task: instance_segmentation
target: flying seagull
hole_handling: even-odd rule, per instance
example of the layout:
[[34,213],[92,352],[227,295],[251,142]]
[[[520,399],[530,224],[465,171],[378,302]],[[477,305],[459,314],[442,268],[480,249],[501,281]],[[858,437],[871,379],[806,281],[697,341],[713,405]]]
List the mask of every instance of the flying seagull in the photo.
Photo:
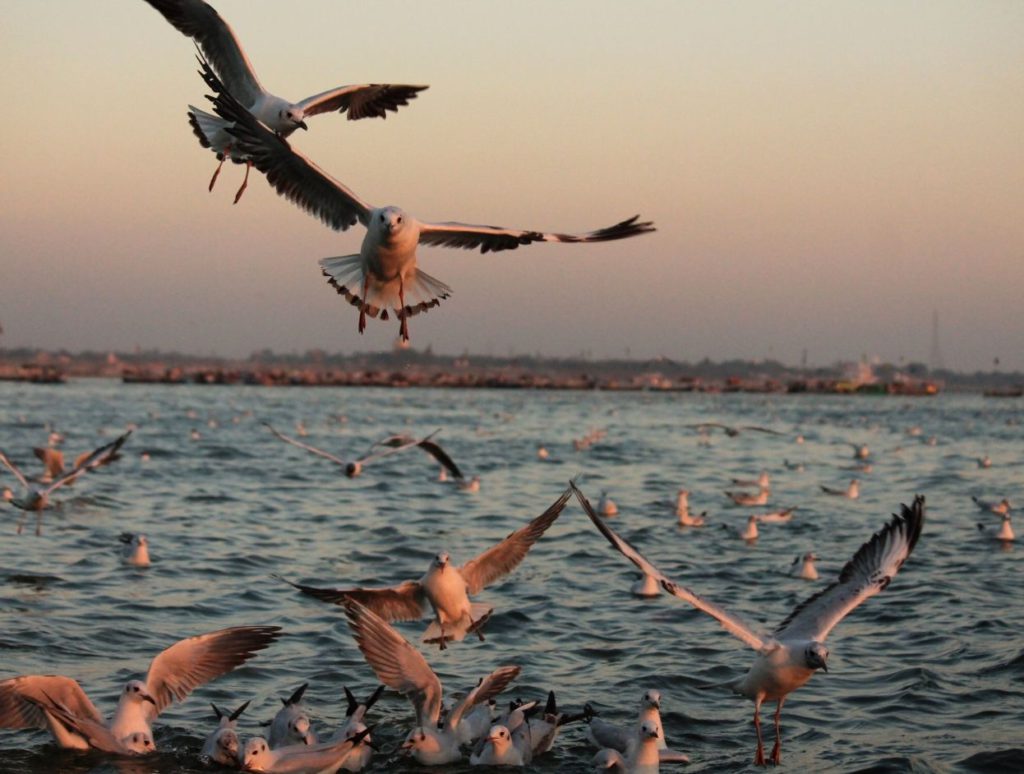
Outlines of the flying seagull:
[[459,482],[465,481],[464,475],[456,463],[438,443],[432,439],[436,432],[420,439],[404,434],[397,434],[376,442],[370,448],[371,454],[376,448],[385,449],[402,450],[415,446],[423,450],[432,457],[449,473]]
[[831,630],[848,614],[863,602],[887,587],[917,543],[924,522],[924,496],[916,496],[911,507],[901,506],[901,512],[862,546],[842,570],[836,581],[798,605],[771,635],[762,636],[737,617],[667,578],[636,549],[613,531],[596,513],[581,492],[571,484],[577,498],[594,524],[617,550],[644,572],[658,578],[665,590],[715,618],[725,629],[757,651],[757,657],[746,675],[727,684],[734,691],[755,701],[754,722],[758,740],[755,763],[763,766],[765,762],[760,722],[760,709],[763,701],[776,701],[775,724],[775,743],[771,756],[773,764],[781,761],[780,715],[782,706],[789,693],[806,683],[818,668],[827,670],[828,650],[824,642]]
[[244,626],[225,629],[181,640],[154,657],[144,680],[131,680],[124,686],[113,718],[107,723],[77,682],[73,678],[57,675],[31,675],[16,677],[0,682],[0,728],[48,728],[59,748],[83,750],[93,749],[118,753],[131,752],[131,743],[141,740],[144,748],[135,752],[153,752],[151,722],[175,700],[183,700],[197,687],[231,671],[273,643],[280,636],[281,628],[276,626]]
[[523,559],[536,542],[561,514],[571,494],[568,488],[545,512],[489,549],[459,567],[453,565],[447,552],[437,554],[423,577],[417,581],[406,581],[394,587],[333,589],[321,588],[287,582],[302,592],[327,602],[342,604],[353,599],[388,621],[418,620],[422,618],[428,604],[434,610],[435,618],[422,637],[427,642],[438,642],[443,650],[448,640],[460,641],[468,633],[475,633],[482,639],[481,627],[494,610],[490,605],[470,602],[469,595],[476,595],[486,586],[512,571]]
[[390,444],[383,442],[374,445],[368,454],[360,458],[348,461],[311,445],[282,434],[267,422],[262,422],[278,439],[294,446],[330,460],[340,466],[350,479],[360,475],[364,466],[375,460],[418,446],[429,441],[430,436],[423,439],[414,439],[410,437],[403,443]]
[[[349,120],[377,117],[386,119],[388,111],[395,112],[428,87],[411,85],[371,84],[340,86],[295,102],[270,93],[260,83],[238,39],[231,28],[212,6],[202,0],[145,0],[181,33],[192,38],[230,91],[258,120],[284,138],[298,129],[307,130],[305,118],[319,114],[333,112],[346,113]],[[190,106],[189,121],[202,146],[211,149],[220,161],[208,187],[212,189],[225,159],[246,164],[246,177],[235,198],[236,204],[246,187],[251,162],[235,148],[232,136],[227,132],[230,123]]]
[[396,206],[374,207],[293,149],[285,139],[267,128],[220,83],[207,63],[201,61],[202,75],[217,97],[210,97],[216,114],[233,125],[227,130],[235,137],[233,148],[246,155],[277,192],[334,229],[344,231],[358,222],[367,229],[359,254],[321,259],[320,265],[330,284],[360,311],[358,330],[364,332],[367,315],[387,320],[390,306],[400,321],[400,338],[408,340],[408,318],[437,306],[452,293],[448,285],[417,268],[417,248],[419,244],[488,251],[510,250],[539,241],[579,243],[617,240],[654,231],[653,225],[635,216],[614,225],[583,234],[554,233],[450,222],[429,223],[418,219]]

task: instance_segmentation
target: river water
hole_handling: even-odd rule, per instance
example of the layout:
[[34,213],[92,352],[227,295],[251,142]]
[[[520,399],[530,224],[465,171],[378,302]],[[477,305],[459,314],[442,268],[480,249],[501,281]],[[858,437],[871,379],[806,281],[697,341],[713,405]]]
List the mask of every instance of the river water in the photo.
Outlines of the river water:
[[[82,380],[54,386],[0,384],[0,446],[29,472],[39,470],[30,448],[46,444],[48,425],[65,434],[64,450],[73,456],[137,425],[120,461],[54,494],[59,507],[43,515],[42,534],[14,534],[19,511],[0,507],[0,678],[52,672],[76,678],[104,714],[110,714],[124,681],[143,674],[153,656],[180,638],[234,625],[279,624],[287,635],[237,671],[208,684],[162,715],[154,728],[159,754],[139,762],[57,752],[46,731],[0,731],[0,772],[192,772],[212,719],[209,702],[230,708],[253,699],[239,726],[253,735],[298,685],[309,681],[306,701],[318,730],[331,733],[343,715],[342,685],[364,696],[377,684],[348,631],[341,609],[301,596],[271,575],[325,585],[385,585],[419,577],[440,549],[462,564],[546,509],[574,475],[593,502],[605,488],[621,508],[611,523],[669,575],[770,632],[803,597],[822,587],[903,502],[926,495],[927,521],[916,551],[888,589],[854,611],[830,634],[831,668],[791,695],[783,711],[783,767],[803,771],[1024,771],[1024,547],[1006,546],[979,532],[975,523],[999,524],[976,508],[969,497],[1024,499],[1024,403],[947,394],[935,398],[169,386]],[[423,651],[452,696],[501,664],[518,664],[523,672],[506,697],[541,698],[552,688],[567,711],[591,702],[605,719],[632,723],[641,694],[650,687],[663,692],[663,725],[670,745],[691,755],[691,772],[753,770],[752,704],[726,691],[699,688],[743,673],[755,654],[706,616],[673,597],[637,601],[627,593],[635,575],[572,502],[517,570],[476,597],[495,606],[484,643],[470,638],[444,651]],[[299,420],[309,429],[306,441],[348,458],[392,432],[441,432],[437,437],[465,472],[482,477],[481,492],[469,494],[437,481],[437,465],[418,450],[391,457],[350,481],[333,464],[275,440],[262,420],[293,436]],[[754,509],[732,506],[723,493],[732,477],[754,477],[763,469],[772,474],[772,504],[799,506],[790,524],[762,525],[760,539],[749,545],[719,525],[740,526]],[[373,713],[381,746],[373,771],[415,770],[391,754],[412,723],[411,707],[403,697],[388,690]],[[580,728],[570,726],[534,770],[588,772],[593,751]],[[121,565],[117,537],[123,530],[148,534],[153,565],[143,570]],[[677,527],[672,500],[680,485],[691,490],[691,508],[710,513],[709,527]],[[769,427],[784,434],[713,432],[708,446],[690,425],[707,421]],[[796,554],[812,549],[821,557],[818,583],[785,574]],[[843,486],[855,475],[862,480],[859,500],[829,497],[818,485]],[[872,472],[855,473],[852,442],[870,446]],[[607,436],[584,451],[574,451],[571,439],[602,428]],[[416,644],[427,621],[395,626]]]

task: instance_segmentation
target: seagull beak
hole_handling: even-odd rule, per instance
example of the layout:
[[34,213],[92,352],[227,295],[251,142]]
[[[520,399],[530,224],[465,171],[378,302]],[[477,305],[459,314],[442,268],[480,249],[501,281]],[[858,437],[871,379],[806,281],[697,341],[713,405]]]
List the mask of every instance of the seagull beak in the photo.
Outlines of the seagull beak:
[[156,700],[152,696],[147,693],[140,693],[140,697],[141,699],[150,703],[156,706],[157,704]]
[[304,130],[308,131],[308,127],[306,123],[303,121],[299,121],[296,126]]
[[821,667],[825,673],[828,673],[829,671],[827,663],[823,663]]

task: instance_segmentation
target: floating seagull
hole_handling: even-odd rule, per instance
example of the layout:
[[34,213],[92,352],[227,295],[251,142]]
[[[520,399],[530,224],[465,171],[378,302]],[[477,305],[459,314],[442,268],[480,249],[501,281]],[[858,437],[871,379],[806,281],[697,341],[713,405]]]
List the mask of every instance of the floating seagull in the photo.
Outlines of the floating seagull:
[[697,429],[699,434],[706,434],[715,429],[720,429],[729,437],[735,437],[744,431],[752,431],[765,433],[780,436],[785,434],[778,431],[759,426],[746,425],[742,426],[731,426],[716,422],[703,422],[705,423],[688,424],[682,426],[688,428]]
[[757,493],[737,492],[726,491],[725,494],[732,500],[734,504],[742,506],[762,506],[767,504],[770,494],[770,490],[760,489]]
[[1004,498],[998,502],[984,500],[972,495],[971,498],[981,511],[986,512],[990,512],[999,515],[1006,515],[1012,510],[1012,506],[1007,498]]
[[118,753],[132,734],[142,734],[152,740],[152,721],[175,700],[183,700],[197,687],[227,673],[245,662],[279,638],[281,630],[278,626],[244,626],[225,629],[181,640],[159,654],[151,663],[145,680],[132,680],[126,684],[121,694],[116,711],[108,724],[74,679],[57,675],[32,675],[17,677],[0,682],[0,728],[48,728],[59,748],[80,750],[95,749]]
[[[294,103],[270,93],[262,87],[234,32],[213,7],[201,0],[146,0],[181,33],[192,38],[232,93],[258,120],[282,137],[286,137],[298,129],[308,130],[305,118],[323,113],[346,113],[349,120],[377,117],[386,119],[388,111],[395,112],[428,87],[411,85],[369,84],[340,86]],[[226,157],[246,165],[246,177],[235,198],[236,204],[246,188],[251,161],[233,147],[233,139],[228,130],[230,123],[190,106],[189,122],[203,147],[214,151],[220,162],[208,186],[211,191]]]
[[551,233],[449,222],[426,223],[394,206],[375,208],[291,148],[288,142],[260,123],[216,78],[204,62],[204,79],[217,94],[212,100],[216,114],[235,125],[228,130],[236,138],[232,147],[250,158],[278,192],[334,229],[344,231],[358,222],[368,229],[359,254],[321,259],[320,264],[331,285],[360,311],[358,330],[364,331],[367,315],[387,320],[389,306],[399,319],[401,340],[408,340],[408,318],[437,306],[452,293],[449,286],[417,268],[416,247],[420,244],[469,249],[480,248],[482,252],[509,250],[538,241],[559,242],[601,242],[631,237],[655,230],[650,222],[638,222],[638,216],[586,234]]
[[[558,708],[554,691],[549,691],[546,703],[542,712],[530,712],[528,717],[524,716],[525,722],[521,728],[513,731],[514,740],[521,751],[521,755],[528,765],[533,759],[549,751],[552,747],[562,727],[581,720],[588,720],[591,716],[591,711],[585,708],[583,712],[575,714],[562,713]],[[532,702],[536,710],[540,709],[538,702]]]
[[464,479],[456,479],[455,483],[459,491],[470,493],[479,493],[481,486],[481,480],[479,475],[475,475],[468,480]]
[[[367,729],[364,722],[366,714],[378,700],[386,686],[380,684],[366,700],[360,703],[346,686],[344,690],[347,701],[346,720],[340,730],[334,735],[330,741],[335,742],[347,739],[353,739]],[[375,747],[372,743],[371,735],[367,734],[363,737],[363,743],[352,752],[345,760],[339,771],[357,772],[363,770],[370,763]]]
[[743,487],[756,487],[762,490],[766,490],[770,491],[770,476],[767,471],[762,470],[757,479],[750,480],[738,479],[731,479],[731,485]]
[[630,589],[631,594],[639,598],[653,598],[661,595],[661,588],[656,578],[652,576],[644,574],[640,579],[633,583]]
[[407,696],[416,711],[416,727],[408,734],[402,747],[420,763],[431,766],[451,763],[462,759],[457,729],[464,714],[480,703],[486,702],[500,693],[520,672],[519,666],[502,666],[478,682],[441,721],[442,684],[420,652],[409,643],[385,621],[366,607],[349,598],[345,603],[345,610],[358,647],[381,682]]
[[488,734],[484,739],[484,745],[479,753],[473,753],[470,758],[470,764],[474,766],[480,765],[497,766],[515,766],[522,767],[527,763],[523,748],[513,742],[512,735],[508,728],[502,725],[496,725],[491,727]]
[[980,458],[977,459],[977,464],[979,468],[986,469],[992,467],[992,462],[990,457],[987,454]]
[[219,725],[206,739],[200,754],[201,759],[208,764],[213,763],[227,767],[237,767],[240,749],[240,742],[237,730],[237,720],[251,702],[247,701],[233,712],[229,713],[224,712],[211,703],[214,712]]
[[[735,528],[735,533],[742,539],[751,543],[759,538],[758,519],[754,514],[748,517],[745,527],[739,528]],[[721,525],[725,529],[732,529],[727,525]]]
[[282,707],[271,720],[268,742],[272,749],[300,744],[305,745],[311,745],[316,744],[318,740],[316,734],[312,731],[309,717],[305,710],[300,704],[308,683],[303,683],[288,699],[281,699]]
[[608,748],[602,750],[592,759],[597,770],[609,770],[626,774],[659,774],[661,760],[658,747],[659,727],[651,722],[644,722],[639,725],[635,734],[635,740],[630,754],[624,755],[617,750]]
[[[86,472],[102,466],[108,462],[110,457],[114,457],[132,432],[128,431],[114,441],[98,448],[85,457],[73,470],[64,474],[44,487],[35,486],[29,482],[16,465],[0,449],[0,463],[4,464],[15,476],[26,490],[26,496],[22,499],[11,498],[10,502],[16,507],[26,512],[33,511],[37,512],[37,520],[36,535],[41,533],[41,512],[47,508],[50,494],[57,489],[70,483]],[[21,533],[24,522],[24,516],[19,522],[16,532]]]
[[617,504],[609,497],[607,491],[602,490],[597,506],[597,510],[600,515],[606,517],[613,517],[619,514],[619,510]]
[[[634,754],[638,740],[636,732],[603,720],[587,705],[585,709],[585,718],[588,724],[587,738],[598,747],[612,749],[627,757]],[[661,698],[660,692],[652,689],[645,692],[641,698],[639,711],[635,728],[647,723],[658,729],[656,748],[659,752],[659,757],[662,762],[689,762],[689,756],[669,749],[662,730],[662,722],[660,714]]]
[[790,462],[787,458],[784,462],[785,467],[789,470],[796,472],[801,472],[805,471],[805,464],[801,462]]
[[854,459],[865,460],[870,457],[870,452],[869,447],[865,444],[860,444],[848,442],[847,443],[854,451],[853,455]]
[[543,460],[549,459],[550,455],[549,451],[542,445],[537,447],[537,455],[538,459]]
[[[1001,524],[1000,531],[994,536],[996,540],[1007,542],[1015,540],[1015,534],[1012,528],[1010,512],[1001,514]],[[984,532],[988,531],[988,526],[978,522],[977,527],[979,531]]]
[[753,700],[755,705],[754,722],[758,740],[755,764],[765,764],[760,722],[760,707],[764,701],[776,701],[775,724],[775,744],[771,756],[773,763],[778,764],[781,758],[780,714],[783,702],[792,691],[801,686],[819,669],[827,669],[828,650],[824,642],[831,630],[850,612],[869,598],[886,588],[913,550],[921,533],[924,517],[924,496],[916,496],[911,507],[901,506],[901,512],[862,546],[845,566],[836,581],[798,605],[771,635],[763,637],[737,617],[666,577],[632,546],[613,531],[595,512],[582,493],[571,484],[587,515],[612,546],[644,572],[659,578],[665,590],[712,616],[728,631],[756,650],[759,654],[747,675],[727,684],[732,690]]
[[785,523],[791,521],[793,513],[796,509],[795,506],[762,514],[754,514],[758,523]]
[[701,512],[699,515],[693,515],[689,510],[689,506],[688,497],[690,492],[684,488],[680,488],[677,493],[676,510],[679,526],[695,527],[704,526],[706,522],[706,511]]
[[148,549],[148,540],[146,536],[141,534],[126,533],[119,535],[119,541],[123,544],[121,552],[122,562],[129,565],[140,567],[147,567],[151,564]]
[[346,764],[351,756],[359,754],[359,749],[373,728],[367,728],[348,739],[311,745],[299,744],[273,749],[263,737],[256,737],[249,739],[244,746],[240,760],[243,770],[265,774],[332,774],[340,770],[346,770]]
[[428,604],[433,609],[436,620],[430,624],[423,636],[425,642],[438,642],[444,650],[448,640],[461,641],[467,633],[475,633],[483,640],[481,628],[494,610],[490,605],[470,602],[469,597],[478,594],[483,588],[515,569],[536,542],[560,515],[570,496],[568,488],[545,512],[489,549],[460,567],[453,566],[447,551],[436,555],[426,573],[419,581],[406,581],[394,587],[376,589],[368,588],[328,589],[287,582],[302,592],[327,602],[343,604],[352,599],[368,607],[385,619],[391,621],[419,620],[424,614]]
[[347,461],[311,445],[282,434],[267,422],[262,422],[276,437],[285,442],[332,461],[341,467],[347,477],[352,478],[359,476],[364,466],[375,460],[394,454],[419,445],[428,439],[409,439],[406,443],[393,446],[384,446],[376,451],[372,451],[358,459]]
[[859,479],[852,479],[846,489],[838,489],[822,485],[820,487],[823,492],[830,495],[844,497],[850,499],[858,499],[859,495]]
[[792,563],[790,568],[789,575],[793,577],[798,577],[805,580],[817,580],[819,575],[814,564],[818,558],[813,552],[809,552],[795,558]]
[[[457,734],[460,744],[469,745],[481,738],[487,733],[495,718],[496,700],[492,698],[488,701],[479,703],[470,710],[464,713],[457,727]],[[446,714],[451,711],[451,706],[447,706],[447,701],[445,709]]]

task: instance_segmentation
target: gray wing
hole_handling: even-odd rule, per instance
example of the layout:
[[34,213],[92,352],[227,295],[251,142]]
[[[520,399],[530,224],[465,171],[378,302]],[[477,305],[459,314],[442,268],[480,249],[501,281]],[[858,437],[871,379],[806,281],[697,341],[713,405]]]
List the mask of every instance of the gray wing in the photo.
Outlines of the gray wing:
[[397,586],[377,589],[364,588],[330,589],[299,584],[280,578],[300,591],[323,601],[335,604],[344,604],[346,600],[353,599],[387,621],[405,621],[422,619],[426,611],[426,597],[419,581],[407,581]]
[[925,498],[917,495],[910,507],[901,504],[901,515],[894,515],[889,524],[870,538],[844,567],[837,580],[796,607],[777,629],[774,636],[779,639],[804,639],[824,641],[830,631],[849,613],[867,599],[885,589],[913,550],[920,536],[923,525]]
[[130,754],[129,750],[115,737],[105,724],[92,718],[78,715],[65,705],[51,697],[47,694],[44,700],[28,699],[33,703],[50,714],[61,724],[69,730],[85,739],[91,748],[109,753],[120,754]]
[[428,453],[457,479],[464,479],[463,473],[454,461],[441,446],[428,437],[418,442],[418,446]]
[[289,143],[257,120],[223,85],[215,76],[207,63],[200,60],[202,77],[217,96],[207,98],[212,101],[215,113],[234,125],[227,129],[235,138],[231,151],[247,157],[266,177],[271,186],[282,196],[316,217],[335,230],[346,230],[357,222],[367,225],[373,208],[340,182],[336,181],[291,147]]
[[6,454],[6,453],[0,450],[0,462],[10,470],[18,480],[21,485],[26,488],[30,487],[25,477],[18,467],[14,464]]
[[633,735],[625,729],[594,716],[589,723],[589,728],[591,739],[597,746],[615,750],[622,754],[626,753]]
[[234,96],[249,106],[265,91],[260,84],[249,61],[232,29],[209,4],[200,0],[145,0],[154,8],[173,26],[181,33],[193,39]]
[[433,223],[420,223],[420,235],[419,242],[423,244],[468,249],[480,249],[482,253],[513,249],[539,241],[571,243],[612,241],[655,231],[652,222],[638,222],[639,214],[614,225],[583,234],[570,234],[510,229],[493,226],[474,225],[455,222]]
[[276,437],[285,442],[294,446],[330,460],[344,468],[347,464],[347,462],[336,456],[318,448],[302,442],[281,433],[268,423],[262,422]]
[[475,706],[488,701],[502,692],[509,683],[517,677],[520,672],[520,666],[502,666],[484,678],[455,705],[445,720],[445,726],[454,733],[464,715]]
[[472,596],[479,593],[488,584],[510,572],[523,560],[530,549],[559,516],[571,495],[572,489],[566,489],[564,493],[542,514],[534,519],[525,526],[507,536],[504,540],[465,564],[459,570],[466,582],[468,594]]
[[80,456],[74,469],[52,482],[45,490],[45,495],[73,481],[88,471],[103,466],[119,456],[118,451],[133,431],[129,430],[114,441],[102,446],[85,456]]
[[657,579],[667,592],[687,602],[716,619],[725,629],[755,649],[760,650],[765,647],[765,640],[755,632],[740,618],[723,610],[713,603],[702,598],[692,591],[673,582],[652,564],[636,549],[611,529],[595,512],[589,502],[575,486],[571,484],[573,490],[588,516],[598,529],[617,551],[621,553],[643,572]]
[[349,598],[345,603],[345,611],[356,642],[366,660],[382,683],[406,695],[414,706],[419,726],[436,727],[440,715],[442,691],[441,683],[420,652],[401,636],[386,622],[368,608]]
[[395,112],[428,87],[423,86],[382,84],[345,85],[307,98],[297,103],[306,116],[336,111],[346,113],[349,120],[358,120],[371,117],[386,118],[388,111]]
[[54,675],[28,675],[0,681],[0,728],[47,728],[45,714],[39,702],[46,702],[52,697],[79,716],[103,724],[103,718],[75,680],[64,676]]
[[154,714],[158,714],[175,700],[182,701],[197,687],[233,670],[270,645],[282,634],[279,626],[243,626],[229,628],[181,640],[163,651],[152,662],[146,677],[147,689],[156,701]]

